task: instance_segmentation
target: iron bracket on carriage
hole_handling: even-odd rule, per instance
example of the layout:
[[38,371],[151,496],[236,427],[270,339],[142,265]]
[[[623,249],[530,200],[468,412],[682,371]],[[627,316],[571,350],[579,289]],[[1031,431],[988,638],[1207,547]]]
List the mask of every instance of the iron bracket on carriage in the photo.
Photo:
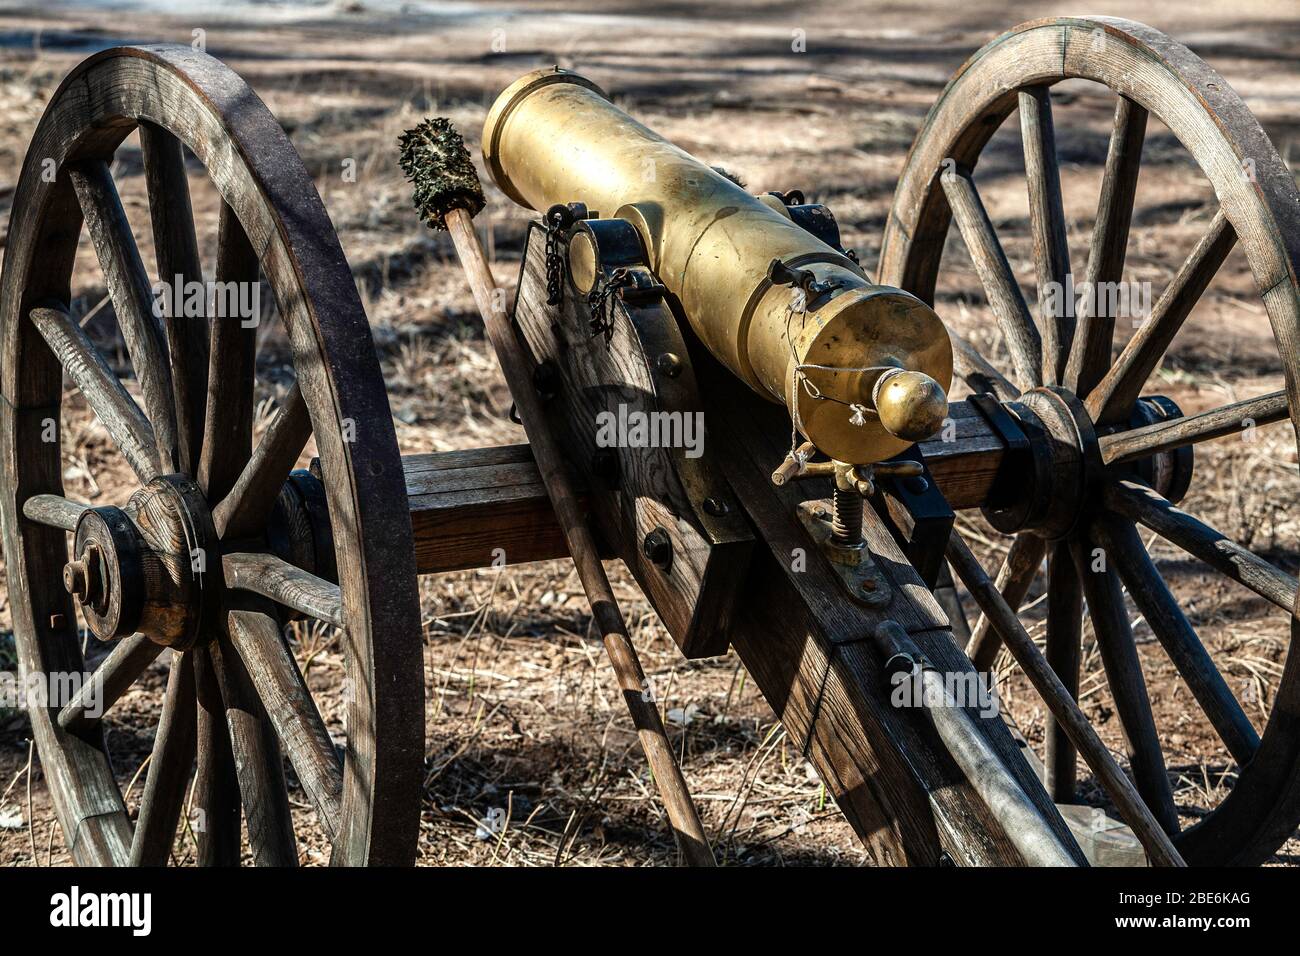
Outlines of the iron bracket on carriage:
[[[600,560],[622,560],[687,658],[735,651],[872,856],[879,864],[1084,864],[1085,856],[1057,805],[1076,802],[1080,757],[1154,864],[1260,862],[1294,831],[1300,812],[1294,665],[1262,735],[1254,728],[1148,556],[1137,529],[1144,526],[1292,614],[1296,580],[1181,510],[1192,484],[1194,443],[1291,416],[1282,391],[1189,416],[1147,384],[1163,353],[1240,235],[1293,382],[1300,381],[1297,186],[1239,98],[1183,46],[1136,23],[1065,18],[1021,25],[973,56],[928,116],[903,170],[874,274],[843,246],[833,212],[796,191],[756,195],[633,120],[587,78],[554,68],[525,75],[497,99],[482,130],[483,163],[503,193],[538,214],[527,230],[515,298],[507,308],[471,223],[484,197],[458,133],[440,120],[404,136],[402,157],[422,219],[450,231],[531,444],[401,457],[365,314],[324,208],[282,129],[234,75],[203,53],[168,47],[109,50],[82,63],[54,96],[18,183],[0,294],[0,504],[20,655],[29,673],[78,665],[77,616],[113,647],[101,674],[112,700],[164,652],[172,667],[161,725],[139,810],[129,812],[87,699],[32,717],[67,841],[80,863],[164,863],[196,763],[195,798],[215,823],[199,840],[202,863],[237,860],[241,813],[258,863],[295,861],[281,748],[342,862],[410,862],[419,821],[423,715],[417,574],[572,557],[686,860],[713,859]],[[1049,87],[1064,78],[1091,78],[1118,95],[1087,271],[1091,285],[1120,278],[1148,114],[1199,150],[1221,206],[1146,323],[1114,357],[1114,315],[1047,308],[1049,289],[1070,277]],[[201,276],[186,183],[185,149],[204,165],[224,199],[216,275],[269,284],[292,347],[295,378],[260,443],[251,442],[256,335],[215,320],[206,335],[147,308],[148,278],[107,165],[123,138],[140,128],[159,274]],[[1195,826],[1181,829],[1121,586],[1154,631],[1241,771],[1232,794]],[[145,489],[115,506],[65,498],[58,446],[37,439],[61,399],[64,374],[77,386]],[[992,132],[1018,109],[1025,153],[1040,309],[1030,310],[972,174]],[[1002,374],[935,311],[935,285],[952,226],[967,247],[1014,368]],[[979,683],[1004,646],[1050,712],[1040,776],[1000,715],[951,699],[951,678]],[[318,712],[282,628],[297,616],[345,630],[351,698],[342,752]],[[69,311],[75,246],[88,224],[140,388],[142,409]],[[1127,772],[1099,738],[1077,700],[1084,598],[1128,747]],[[978,511],[1013,543],[994,580],[956,528],[959,511]],[[1016,613],[1046,560],[1047,646],[1038,647]],[[894,707],[893,690],[910,681],[922,706]],[[952,573],[981,614],[969,627]],[[1255,183],[1234,176],[1239,155],[1255,159]],[[294,468],[311,438],[319,453],[307,471]],[[1206,92],[1194,109],[1179,98],[1189,86]],[[219,558],[194,571],[193,551]],[[954,377],[972,394],[950,400]]]

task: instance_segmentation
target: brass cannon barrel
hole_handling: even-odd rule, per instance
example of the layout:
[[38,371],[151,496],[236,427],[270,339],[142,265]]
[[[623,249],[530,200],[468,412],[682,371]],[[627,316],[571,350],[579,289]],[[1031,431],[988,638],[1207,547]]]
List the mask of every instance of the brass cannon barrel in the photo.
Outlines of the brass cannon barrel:
[[529,73],[504,90],[488,114],[482,138],[485,163],[499,187],[521,205],[543,211],[557,203],[581,202],[600,215],[627,219],[639,229],[652,268],[706,348],[758,393],[789,406],[799,430],[827,456],[856,465],[879,461],[936,432],[943,421],[952,373],[952,348],[944,326],[929,306],[902,290],[873,283],[857,263],[794,222],[778,203],[765,202],[631,118],[586,77],[556,69]]

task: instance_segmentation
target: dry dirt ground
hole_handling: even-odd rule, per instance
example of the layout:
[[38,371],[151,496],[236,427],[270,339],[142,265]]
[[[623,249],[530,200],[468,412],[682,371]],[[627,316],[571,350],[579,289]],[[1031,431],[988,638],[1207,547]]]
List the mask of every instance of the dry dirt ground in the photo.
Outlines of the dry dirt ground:
[[[123,41],[192,41],[200,28],[209,51],[241,73],[280,119],[316,181],[352,266],[372,323],[403,451],[422,452],[522,440],[507,416],[510,402],[447,244],[417,224],[395,159],[397,134],[427,114],[449,114],[476,146],[487,103],[518,74],[555,63],[588,73],[637,116],[696,155],[740,174],[755,191],[796,187],[831,206],[864,263],[875,264],[892,192],[912,137],[947,78],[969,54],[1010,25],[1035,17],[1079,13],[1075,3],[877,3],[572,0],[566,3],[373,5],[363,0],[340,6],[208,5],[0,5],[0,183],[11,183],[44,104],[62,75],[85,55]],[[423,579],[428,766],[419,860],[424,864],[641,865],[673,862],[675,852],[576,580],[564,562]],[[851,832],[734,657],[687,663],[621,571],[616,584],[719,855],[727,864],[856,864],[865,860]],[[1232,3],[1082,4],[1162,27],[1210,61],[1245,99],[1288,162],[1300,151],[1300,24],[1294,4]],[[1223,268],[1158,372],[1159,388],[1192,412],[1280,387],[1281,363],[1245,261],[1238,251]],[[1201,447],[1189,503],[1199,515],[1293,572],[1297,563],[1297,471],[1294,439],[1284,425]],[[1285,616],[1159,545],[1154,555],[1257,726],[1263,726],[1289,637]],[[1152,119],[1129,250],[1129,275],[1162,289],[1214,211],[1212,191],[1175,139]],[[1236,772],[1137,612],[1135,629],[1185,827],[1222,800]],[[26,717],[0,711],[0,865],[68,862],[37,761],[29,774]],[[1082,263],[1091,231],[1113,101],[1096,87],[1060,87],[1056,115],[1073,258]],[[1012,120],[990,147],[977,178],[1013,264],[1032,295],[1032,265],[1017,125]],[[65,415],[65,480],[73,496],[119,504],[129,473],[73,391]],[[129,807],[137,804],[165,676],[159,664],[114,710],[109,737]],[[956,239],[948,249],[937,309],[1007,367],[965,247]],[[328,634],[297,634],[300,658],[328,720],[340,712],[341,655]],[[1084,707],[1117,754],[1123,743],[1089,627],[1085,629]],[[514,275],[526,213],[494,192],[487,213],[499,275]],[[132,137],[114,167],[147,262],[151,262],[140,153]],[[1003,694],[1009,717],[1032,743],[1042,744],[1044,708],[1005,660]],[[84,244],[75,282],[74,312],[86,313],[105,295],[92,251]],[[284,349],[272,334],[263,344],[259,368],[260,397],[272,400],[283,388]],[[205,256],[213,255],[217,201],[195,166],[191,182]],[[293,793],[304,863],[323,862],[326,845],[300,790]],[[962,518],[992,569],[1008,543],[974,519]],[[1026,619],[1041,638],[1041,581],[1031,593]],[[0,579],[0,631],[8,627],[8,591]],[[107,343],[114,331],[103,315],[90,328]],[[194,842],[182,833],[175,859],[190,860]],[[1292,839],[1277,861],[1295,864],[1300,845]],[[483,825],[506,812],[504,835]],[[0,645],[0,665],[12,667],[11,646]],[[802,30],[807,52],[791,50]]]

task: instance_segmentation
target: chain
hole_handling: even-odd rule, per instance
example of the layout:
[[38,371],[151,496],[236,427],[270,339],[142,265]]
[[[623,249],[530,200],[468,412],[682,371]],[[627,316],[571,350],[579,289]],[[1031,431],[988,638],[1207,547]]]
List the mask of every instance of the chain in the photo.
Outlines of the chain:
[[588,296],[587,301],[591,315],[590,326],[592,336],[603,335],[607,344],[611,341],[614,329],[612,314],[608,302],[617,289],[634,284],[632,278],[626,268],[618,268],[612,272],[608,278],[597,283]]
[[563,261],[560,255],[558,238],[560,230],[559,224],[555,222],[548,222],[546,231],[545,252],[545,263],[547,294],[547,304],[553,306],[561,305],[563,301]]

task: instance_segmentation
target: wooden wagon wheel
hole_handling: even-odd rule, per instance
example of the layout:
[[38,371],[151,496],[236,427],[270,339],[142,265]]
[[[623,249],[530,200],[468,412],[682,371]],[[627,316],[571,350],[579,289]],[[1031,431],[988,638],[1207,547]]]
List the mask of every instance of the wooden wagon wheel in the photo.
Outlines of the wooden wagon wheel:
[[[1034,21],[1011,30],[974,55],[948,85],[912,146],[886,230],[878,281],[903,287],[931,302],[949,225],[955,219],[1014,362],[1016,385],[999,374],[966,342],[956,341],[961,373],[977,392],[993,392],[1005,403],[1029,389],[1018,407],[1077,418],[1067,430],[1086,476],[1072,492],[1078,506],[1041,523],[1024,522],[997,579],[1008,604],[1018,607],[1047,555],[1047,655],[1066,684],[1077,692],[1082,603],[1086,599],[1140,793],[1190,864],[1245,864],[1263,861],[1294,833],[1300,814],[1300,654],[1295,652],[1297,580],[1176,507],[1190,473],[1191,445],[1256,425],[1296,418],[1300,368],[1300,201],[1294,179],[1243,102],[1222,78],[1186,48],[1147,26],[1107,17]],[[1077,320],[1046,307],[1051,287],[1070,274],[1049,87],[1071,77],[1102,83],[1119,97],[1084,281],[1094,284],[1121,280],[1148,113],[1162,120],[1206,174],[1221,204],[1212,222],[1138,331],[1112,364],[1113,317],[1085,301]],[[1236,242],[1243,248],[1272,327],[1285,372],[1286,390],[1185,418],[1163,415],[1160,403],[1138,398],[1179,328]],[[1142,546],[1139,524],[1277,605],[1289,615],[1292,647],[1263,736],[1258,736]],[[1180,834],[1162,752],[1122,596],[1122,581],[1241,770],[1233,791],[1206,818]],[[1036,325],[970,174],[1000,123],[1019,109],[1040,306]],[[1047,744],[1049,787],[1058,801],[1072,799],[1075,754],[1058,727],[1049,724]],[[988,668],[998,649],[997,635],[981,617],[969,648],[978,666]],[[1182,476],[1161,483],[1148,466],[1159,457]],[[1098,546],[1110,559],[1099,572],[1086,559]]]
[[[167,863],[197,756],[193,797],[200,863],[239,861],[241,805],[254,858],[260,865],[298,862],[280,749],[284,749],[333,846],[333,863],[404,863],[414,859],[423,748],[422,660],[410,519],[394,428],[366,317],[330,221],[307,172],[273,116],[241,79],[214,59],[187,47],[153,46],[108,50],[81,63],[58,88],[34,135],[16,191],[0,295],[4,403],[0,407],[0,460],[5,552],[20,665],[25,675],[80,673],[84,667],[72,595],[93,632],[116,642],[98,671],[107,707],[166,649],[173,659],[138,819],[132,825],[86,691],[62,708],[33,709],[31,717],[41,762],[68,846],[79,864]],[[144,159],[159,278],[202,282],[182,145],[202,163],[223,201],[215,276],[219,283],[269,284],[289,340],[296,379],[256,450],[252,446],[256,329],[238,317],[157,317],[149,281],[108,167],[119,145],[137,127]],[[140,482],[132,498],[91,508],[64,499],[58,432],[65,376],[81,393]],[[288,609],[339,627],[346,668],[346,746],[341,757],[302,678],[281,626]],[[83,223],[88,226],[143,400],[142,409],[68,311],[75,254]],[[313,435],[319,452],[319,477],[290,470]]]

